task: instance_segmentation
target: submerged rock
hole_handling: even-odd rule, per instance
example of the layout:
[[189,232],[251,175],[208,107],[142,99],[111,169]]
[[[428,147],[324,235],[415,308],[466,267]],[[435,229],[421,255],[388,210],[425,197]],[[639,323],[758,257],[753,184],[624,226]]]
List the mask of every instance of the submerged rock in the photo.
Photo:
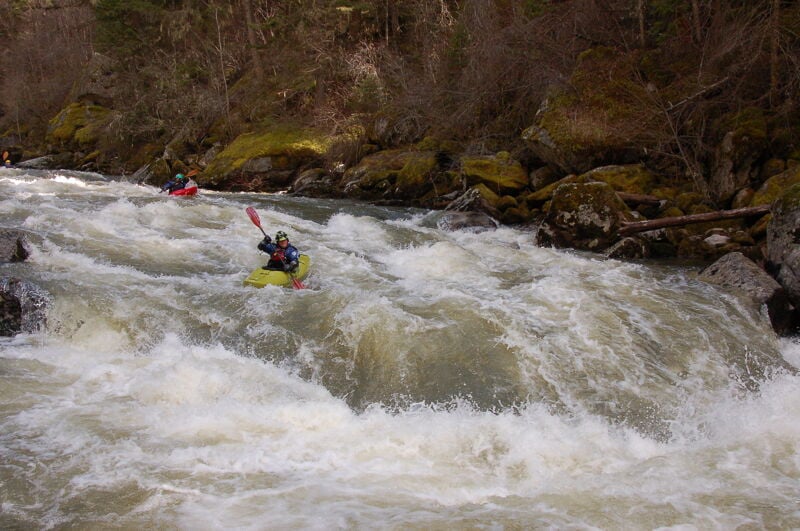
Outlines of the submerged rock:
[[5,262],[20,262],[25,261],[30,254],[30,249],[28,240],[26,234],[22,231],[10,229],[0,229],[0,263]]
[[46,324],[46,313],[52,301],[50,295],[37,285],[17,278],[1,278],[0,283],[0,336],[11,336],[21,333],[34,333],[43,329]]
[[469,230],[475,232],[482,232],[488,230],[495,230],[498,226],[498,222],[488,215],[482,212],[468,211],[463,212],[459,211],[449,211],[444,213],[437,223],[437,228],[441,230],[453,231],[460,230]]

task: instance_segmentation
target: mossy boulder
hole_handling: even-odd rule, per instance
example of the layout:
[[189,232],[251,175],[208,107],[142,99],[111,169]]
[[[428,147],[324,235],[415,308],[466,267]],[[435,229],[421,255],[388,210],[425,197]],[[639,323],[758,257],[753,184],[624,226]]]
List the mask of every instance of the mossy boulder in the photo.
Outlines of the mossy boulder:
[[438,168],[438,165],[435,152],[429,151],[420,151],[415,153],[416,156],[408,157],[405,163],[398,173],[395,182],[394,197],[402,199],[409,199],[418,197],[425,194],[433,185],[432,179]]
[[547,202],[551,200],[556,189],[564,184],[581,183],[589,182],[591,180],[584,177],[578,177],[577,175],[571,174],[555,182],[541,188],[533,192],[522,194],[521,199],[526,202],[529,206],[542,206]]
[[58,113],[49,123],[46,138],[48,142],[64,149],[84,150],[93,148],[101,137],[104,128],[107,124],[111,113],[109,109],[98,105],[79,103],[72,103]]
[[501,218],[501,212],[497,207],[501,199],[497,194],[482,184],[477,184],[469,189],[449,204],[445,209],[455,211],[472,211],[485,213],[495,219]]
[[646,91],[645,85],[639,81],[638,62],[634,54],[621,54],[609,48],[599,47],[585,51],[580,55],[567,88],[550,93],[538,111],[536,122],[522,133],[522,137],[538,157],[568,173],[582,173],[598,166],[633,162],[643,156],[642,148],[650,143],[647,128],[656,122],[659,110],[648,102],[654,101]]
[[751,206],[766,205],[771,204],[783,194],[788,189],[797,184],[800,184],[800,165],[786,170],[785,171],[766,180],[755,192],[750,203]]
[[520,162],[510,157],[507,153],[501,152],[494,156],[483,157],[463,156],[460,160],[462,172],[469,186],[482,184],[499,194],[516,193],[528,186],[529,180],[527,171]]
[[540,244],[596,251],[606,249],[616,238],[616,234],[622,222],[632,220],[633,216],[627,206],[619,197],[609,184],[601,182],[562,184],[555,192],[542,226],[537,234],[537,240]]
[[651,194],[653,189],[657,183],[657,177],[641,164],[632,164],[628,165],[614,165],[599,167],[591,170],[581,175],[580,177],[609,184],[615,191],[636,194]]
[[[273,126],[261,131],[242,134],[215,156],[198,180],[199,185],[215,188],[250,189],[272,191],[285,187],[292,176],[305,167],[319,166],[331,142],[331,138],[311,129],[287,126]],[[246,186],[248,180],[252,181],[250,186]]]
[[439,179],[440,175],[436,152],[399,149],[381,151],[365,157],[356,165],[346,171],[342,179],[342,186],[346,195],[364,199],[402,199],[411,200],[425,196],[435,188],[438,194],[444,195],[452,191],[452,183],[450,178]]

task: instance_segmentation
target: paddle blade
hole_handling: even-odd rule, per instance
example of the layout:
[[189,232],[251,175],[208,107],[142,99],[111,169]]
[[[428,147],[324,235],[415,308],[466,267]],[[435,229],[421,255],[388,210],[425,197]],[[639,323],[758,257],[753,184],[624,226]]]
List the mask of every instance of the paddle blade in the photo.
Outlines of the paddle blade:
[[6,151],[4,151],[2,155],[2,160],[3,162],[8,159],[9,153]]
[[253,207],[247,207],[246,212],[253,224],[260,228],[261,228],[261,224],[259,216]]
[[198,169],[194,169],[190,171],[186,174],[187,179],[188,178],[192,177],[196,175],[201,171]]
[[305,289],[306,287],[300,280],[294,277],[292,277],[292,284],[294,289]]

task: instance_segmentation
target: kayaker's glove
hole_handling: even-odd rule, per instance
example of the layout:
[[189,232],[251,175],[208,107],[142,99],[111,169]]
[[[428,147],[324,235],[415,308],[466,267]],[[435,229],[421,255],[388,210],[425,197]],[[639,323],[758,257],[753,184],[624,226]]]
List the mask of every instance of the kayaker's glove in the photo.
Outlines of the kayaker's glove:
[[283,267],[285,272],[290,272],[297,268],[297,262],[288,262],[290,263],[285,263]]

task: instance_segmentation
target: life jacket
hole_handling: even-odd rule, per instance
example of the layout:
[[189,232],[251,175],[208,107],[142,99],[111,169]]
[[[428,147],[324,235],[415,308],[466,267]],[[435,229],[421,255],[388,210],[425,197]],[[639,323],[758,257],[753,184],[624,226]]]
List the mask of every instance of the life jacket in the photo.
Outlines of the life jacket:
[[272,254],[270,258],[270,261],[275,264],[283,264],[285,259],[285,250],[281,248],[277,248]]

